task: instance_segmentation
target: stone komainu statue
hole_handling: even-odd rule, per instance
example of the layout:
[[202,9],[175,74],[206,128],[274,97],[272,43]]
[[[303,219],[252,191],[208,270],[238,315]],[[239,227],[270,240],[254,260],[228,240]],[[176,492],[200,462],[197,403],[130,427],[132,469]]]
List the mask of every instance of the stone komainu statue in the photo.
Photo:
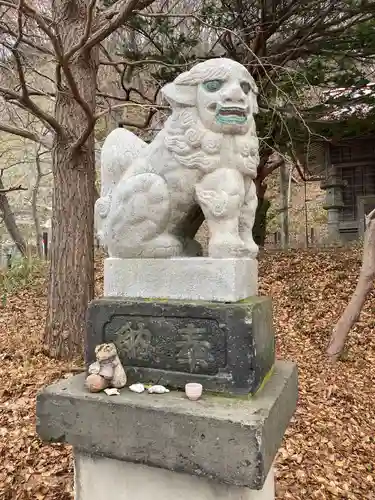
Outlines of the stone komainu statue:
[[121,128],[112,131],[105,140],[101,155],[102,183],[101,196],[95,204],[96,226],[101,243],[107,248],[110,257],[129,258],[150,257],[163,258],[188,255],[197,255],[199,244],[186,234],[186,221],[193,210],[200,206],[207,221],[210,235],[208,251],[210,257],[255,257],[258,250],[252,236],[257,200],[254,181],[259,161],[259,146],[253,114],[257,112],[257,87],[252,77],[242,65],[229,59],[221,58],[199,63],[189,71],[181,74],[163,88],[163,94],[170,104],[173,112],[151,144],[147,144],[131,132]]

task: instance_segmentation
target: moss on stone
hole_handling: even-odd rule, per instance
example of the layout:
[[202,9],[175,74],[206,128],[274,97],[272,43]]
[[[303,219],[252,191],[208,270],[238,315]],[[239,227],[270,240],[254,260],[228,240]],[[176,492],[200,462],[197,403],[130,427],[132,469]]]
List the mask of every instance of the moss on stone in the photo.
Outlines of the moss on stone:
[[263,380],[256,392],[255,392],[253,396],[256,396],[261,391],[272,376],[274,371],[275,365],[273,365],[269,371],[265,376],[263,379]]
[[132,299],[124,299],[126,300],[151,303],[153,302],[158,303],[162,302],[167,303],[171,303],[179,305],[205,306],[212,308],[219,308],[232,307],[238,305],[251,306],[251,307],[269,298],[267,297],[252,296],[235,302],[220,302],[201,300],[183,300],[164,298],[156,297],[152,298]]
[[273,374],[275,366],[273,365],[269,372],[265,376],[262,382],[257,390],[254,394],[249,393],[249,394],[240,395],[227,393],[222,393],[206,391],[205,393],[205,397],[214,397],[215,400],[222,399],[226,402],[229,400],[250,400],[254,397],[258,395],[264,388],[267,382],[269,381]]

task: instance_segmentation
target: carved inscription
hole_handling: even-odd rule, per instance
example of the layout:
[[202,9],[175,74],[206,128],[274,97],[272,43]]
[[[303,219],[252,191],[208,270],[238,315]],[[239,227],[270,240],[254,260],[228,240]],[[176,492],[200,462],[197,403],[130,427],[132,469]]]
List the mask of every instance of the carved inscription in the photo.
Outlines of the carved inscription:
[[182,338],[176,342],[176,345],[179,349],[177,356],[177,362],[181,365],[188,364],[191,373],[195,372],[197,368],[201,367],[205,370],[208,366],[208,363],[212,357],[210,353],[211,347],[212,349],[211,343],[204,339],[204,335],[208,333],[205,328],[196,327],[192,324],[188,324],[185,328],[180,328],[178,332]]
[[156,368],[194,373],[203,373],[212,374],[217,373],[218,369],[226,365],[225,335],[216,320],[195,318],[155,316],[147,316],[115,315],[105,326],[104,337],[106,341],[115,343],[121,360],[124,365]]
[[145,327],[144,323],[140,322],[133,328],[130,322],[126,322],[116,333],[116,340],[115,342],[118,348],[123,351],[126,356],[130,359],[148,359],[151,353],[151,340],[152,336],[150,330]]

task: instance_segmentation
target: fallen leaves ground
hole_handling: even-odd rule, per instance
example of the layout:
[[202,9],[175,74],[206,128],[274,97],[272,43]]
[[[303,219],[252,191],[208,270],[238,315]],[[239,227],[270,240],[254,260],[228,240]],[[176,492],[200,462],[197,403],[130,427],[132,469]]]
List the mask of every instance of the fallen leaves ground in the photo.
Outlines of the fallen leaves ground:
[[[347,359],[333,367],[328,365],[322,354],[333,324],[347,302],[357,278],[361,255],[358,249],[345,250],[332,249],[324,251],[296,251],[264,254],[260,264],[261,292],[273,297],[278,357],[295,360],[299,368],[299,404],[276,461],[277,485],[277,500],[340,499],[375,500],[375,337],[375,294],[369,298],[360,320],[351,333]],[[71,367],[43,356],[40,342],[45,310],[45,279],[41,274],[32,284],[8,297],[0,312],[0,500],[69,500],[73,498],[71,449],[67,446],[42,444],[35,435],[35,394],[43,385],[67,375]],[[98,290],[102,273],[98,268]]]

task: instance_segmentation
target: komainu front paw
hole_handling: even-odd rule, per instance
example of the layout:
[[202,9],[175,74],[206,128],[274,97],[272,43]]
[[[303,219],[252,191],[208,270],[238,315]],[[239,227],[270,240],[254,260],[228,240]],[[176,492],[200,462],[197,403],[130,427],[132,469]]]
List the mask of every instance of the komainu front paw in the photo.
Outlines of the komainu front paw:
[[209,256],[213,258],[229,258],[233,257],[238,258],[243,257],[247,257],[249,252],[243,241],[239,239],[230,239],[226,240],[223,238],[219,241],[213,241],[209,243],[208,250]]
[[254,242],[253,238],[247,238],[245,239],[244,240],[244,244],[248,251],[249,257],[256,258],[258,254],[259,250],[258,245]]

